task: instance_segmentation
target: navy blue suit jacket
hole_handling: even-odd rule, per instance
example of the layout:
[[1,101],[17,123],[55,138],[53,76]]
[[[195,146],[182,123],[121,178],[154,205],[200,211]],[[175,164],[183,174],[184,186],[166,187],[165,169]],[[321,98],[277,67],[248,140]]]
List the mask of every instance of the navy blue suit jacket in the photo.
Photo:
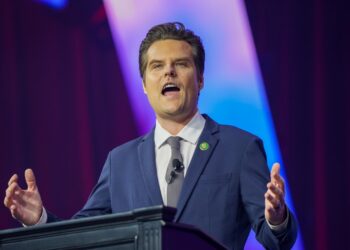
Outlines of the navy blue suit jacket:
[[[243,249],[251,227],[256,233],[257,239],[268,249],[290,249],[295,240],[297,231],[294,218],[291,213],[286,232],[280,235],[274,235],[266,223],[264,216],[264,195],[269,177],[269,172],[266,162],[266,157],[261,140],[257,137],[232,126],[219,125],[207,116],[204,116],[206,120],[205,128],[200,137],[198,143],[207,142],[210,147],[206,150],[201,150],[198,145],[195,151],[184,181],[182,191],[179,199],[175,221],[196,226],[226,246],[230,249]],[[91,194],[84,208],[75,215],[76,218],[103,214],[123,212],[139,208],[163,204],[156,171],[155,156],[154,130],[148,134],[131,141],[112,150],[109,154],[98,182]]]

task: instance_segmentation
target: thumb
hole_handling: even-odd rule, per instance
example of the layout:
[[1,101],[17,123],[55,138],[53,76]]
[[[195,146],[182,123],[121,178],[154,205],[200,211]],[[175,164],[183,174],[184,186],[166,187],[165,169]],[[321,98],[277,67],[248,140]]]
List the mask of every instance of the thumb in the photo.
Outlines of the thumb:
[[272,167],[271,174],[271,180],[274,179],[276,179],[277,175],[278,177],[280,173],[280,164],[278,163],[274,163]]
[[25,172],[25,177],[26,183],[28,187],[28,189],[32,191],[36,189],[36,181],[35,176],[32,170],[33,169],[26,169]]

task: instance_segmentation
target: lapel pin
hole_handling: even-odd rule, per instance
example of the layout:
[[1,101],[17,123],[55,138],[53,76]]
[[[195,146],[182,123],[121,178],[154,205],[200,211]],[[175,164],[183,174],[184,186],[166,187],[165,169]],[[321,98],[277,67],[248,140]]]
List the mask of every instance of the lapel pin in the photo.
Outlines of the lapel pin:
[[206,142],[202,142],[199,146],[200,150],[205,151],[209,149],[209,144]]

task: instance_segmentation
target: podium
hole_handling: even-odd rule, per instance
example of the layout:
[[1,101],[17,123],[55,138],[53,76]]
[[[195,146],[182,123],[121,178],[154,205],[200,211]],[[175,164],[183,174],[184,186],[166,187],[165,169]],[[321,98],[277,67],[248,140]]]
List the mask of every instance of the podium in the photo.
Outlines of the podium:
[[33,227],[10,229],[0,231],[0,250],[57,250],[90,249],[108,250],[112,249],[129,250],[156,250],[165,249],[169,250],[188,249],[227,249],[209,236],[192,226],[173,222],[172,223],[176,210],[172,208],[160,206],[138,209],[129,212],[114,214],[57,222]]

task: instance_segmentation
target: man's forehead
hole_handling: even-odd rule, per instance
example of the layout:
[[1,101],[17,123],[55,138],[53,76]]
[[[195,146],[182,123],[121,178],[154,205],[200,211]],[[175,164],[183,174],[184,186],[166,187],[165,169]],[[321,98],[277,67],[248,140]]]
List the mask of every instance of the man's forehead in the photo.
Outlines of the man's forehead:
[[174,52],[178,53],[183,52],[187,53],[188,52],[192,53],[192,48],[190,44],[185,41],[181,40],[165,39],[167,40],[159,40],[154,42],[149,48],[147,52],[148,52],[148,54],[165,52],[169,53],[170,52]]
[[184,58],[192,59],[193,55],[192,54],[192,46],[185,41],[179,40],[166,39],[168,40],[160,40],[153,43],[148,50],[146,54],[149,60],[162,60],[168,58],[181,59],[179,58],[186,59]]

